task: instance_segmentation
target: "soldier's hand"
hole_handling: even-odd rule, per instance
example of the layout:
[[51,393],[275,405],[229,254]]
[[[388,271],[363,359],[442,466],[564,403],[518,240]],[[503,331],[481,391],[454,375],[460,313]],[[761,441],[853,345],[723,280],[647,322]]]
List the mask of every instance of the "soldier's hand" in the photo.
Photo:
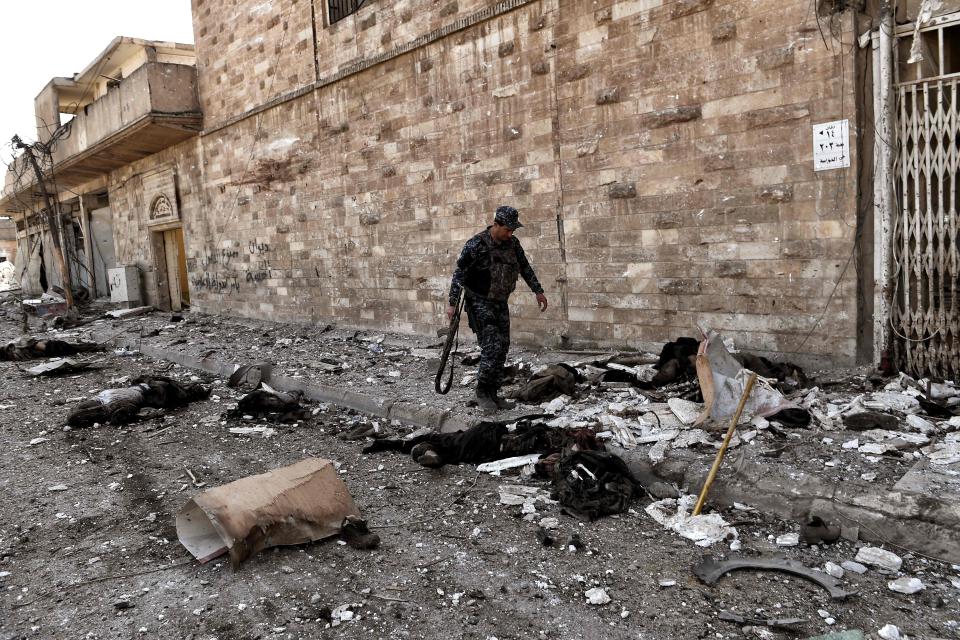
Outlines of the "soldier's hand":
[[538,303],[541,312],[544,312],[548,307],[548,302],[546,296],[541,293],[536,295],[536,299]]
[[448,322],[452,321],[454,315],[456,311],[455,306],[450,305],[452,306],[448,306],[446,313],[448,320]]

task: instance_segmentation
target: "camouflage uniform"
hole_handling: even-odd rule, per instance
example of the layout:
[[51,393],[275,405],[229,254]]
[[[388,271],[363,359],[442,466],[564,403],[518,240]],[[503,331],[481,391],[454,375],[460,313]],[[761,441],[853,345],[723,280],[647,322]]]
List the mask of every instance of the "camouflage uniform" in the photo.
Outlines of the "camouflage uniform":
[[527,259],[519,240],[515,237],[498,244],[492,237],[488,228],[468,240],[458,258],[450,289],[449,304],[455,307],[462,289],[466,291],[464,307],[467,313],[470,327],[476,334],[481,347],[481,357],[478,373],[478,384],[494,392],[502,385],[503,369],[510,343],[510,320],[508,300],[516,285],[518,277],[522,277],[533,292],[540,295],[544,291]]

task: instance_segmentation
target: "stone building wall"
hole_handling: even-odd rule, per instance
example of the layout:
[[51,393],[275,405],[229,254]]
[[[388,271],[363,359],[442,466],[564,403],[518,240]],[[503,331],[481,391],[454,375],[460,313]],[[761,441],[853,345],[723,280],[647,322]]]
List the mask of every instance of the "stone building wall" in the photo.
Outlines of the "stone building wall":
[[[193,138],[110,173],[108,182],[109,202],[114,232],[117,265],[136,265],[140,270],[144,304],[166,307],[163,300],[164,292],[158,290],[158,264],[163,264],[164,257],[154,242],[153,232],[163,227],[150,220],[150,208],[154,197],[162,192],[174,201],[183,228],[188,255],[192,255],[193,244],[203,244],[203,216],[202,189],[203,177],[199,138]],[[165,225],[176,225],[176,221],[171,219]]]
[[[322,321],[427,334],[440,325],[451,267],[464,240],[484,226],[498,203],[517,205],[527,226],[519,233],[553,304],[542,316],[522,282],[514,299],[514,335],[518,340],[551,344],[647,346],[693,332],[697,324],[723,329],[744,347],[786,354],[800,352],[848,362],[856,351],[856,269],[848,268],[856,227],[856,153],[850,169],[813,173],[811,124],[849,117],[852,147],[856,145],[851,15],[824,20],[826,47],[806,0],[689,0],[452,2],[372,3],[341,23],[327,27],[320,1],[314,9],[302,0],[217,2],[195,0],[195,24],[207,133],[202,137],[204,213],[188,230],[194,299],[201,309],[292,320]],[[312,14],[317,15],[318,85],[294,86],[308,74],[302,55],[287,66]],[[277,62],[285,80],[268,95],[240,76],[253,66]],[[303,94],[227,126],[220,126],[283,88]],[[296,36],[276,55],[277,33],[285,21]],[[235,35],[231,50],[209,34]],[[245,22],[275,26],[258,35]],[[264,52],[250,44],[263,34]],[[259,16],[225,23],[227,16]],[[236,81],[216,73],[229,67]]]

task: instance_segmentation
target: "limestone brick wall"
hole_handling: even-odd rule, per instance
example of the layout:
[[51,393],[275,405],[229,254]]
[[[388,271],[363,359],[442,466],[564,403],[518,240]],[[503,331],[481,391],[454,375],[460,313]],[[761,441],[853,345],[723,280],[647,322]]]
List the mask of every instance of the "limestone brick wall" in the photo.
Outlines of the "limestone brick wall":
[[152,226],[149,217],[152,190],[149,178],[146,185],[143,177],[153,175],[159,170],[171,170],[175,180],[176,203],[184,233],[187,253],[192,256],[194,243],[202,246],[204,227],[202,192],[203,175],[200,151],[200,138],[196,137],[126,166],[110,174],[108,184],[108,196],[114,232],[117,265],[135,265],[139,267],[145,304],[157,305],[160,300],[157,283],[158,262],[165,259],[153,244],[151,234],[160,227]]
[[[827,21],[825,46],[805,0],[649,0],[609,1],[541,0],[522,4],[265,111],[203,136],[205,219],[188,239],[194,300],[204,309],[284,319],[317,321],[430,334],[440,325],[449,275],[462,242],[487,224],[497,204],[518,206],[526,226],[519,234],[554,304],[541,316],[522,282],[514,300],[515,339],[550,344],[648,346],[694,332],[697,324],[722,329],[745,347],[793,356],[799,352],[850,361],[856,344],[856,269],[850,263],[856,224],[856,153],[850,169],[813,173],[811,124],[849,117],[852,147],[856,144],[851,16]],[[373,3],[342,23],[317,25],[320,75],[354,61],[363,49],[383,48],[474,12],[477,6],[462,1],[441,18],[434,2]],[[237,116],[243,98],[222,101],[211,121]],[[198,58],[214,61],[218,54],[198,35]],[[213,33],[211,12],[196,23]],[[201,94],[211,87],[201,67]]]
[[201,101],[207,129],[285,93],[311,83],[316,79],[313,48],[313,25],[311,0],[192,0],[193,18]]

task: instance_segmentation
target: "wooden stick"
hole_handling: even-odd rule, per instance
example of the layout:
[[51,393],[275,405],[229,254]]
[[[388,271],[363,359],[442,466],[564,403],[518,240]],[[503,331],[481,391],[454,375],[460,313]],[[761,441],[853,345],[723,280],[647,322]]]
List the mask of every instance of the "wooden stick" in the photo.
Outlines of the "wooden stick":
[[734,415],[726,433],[720,449],[710,470],[692,513],[693,516],[699,515],[711,486],[718,472],[728,446],[753,387],[757,379],[757,373],[752,373],[746,384],[742,395]]

